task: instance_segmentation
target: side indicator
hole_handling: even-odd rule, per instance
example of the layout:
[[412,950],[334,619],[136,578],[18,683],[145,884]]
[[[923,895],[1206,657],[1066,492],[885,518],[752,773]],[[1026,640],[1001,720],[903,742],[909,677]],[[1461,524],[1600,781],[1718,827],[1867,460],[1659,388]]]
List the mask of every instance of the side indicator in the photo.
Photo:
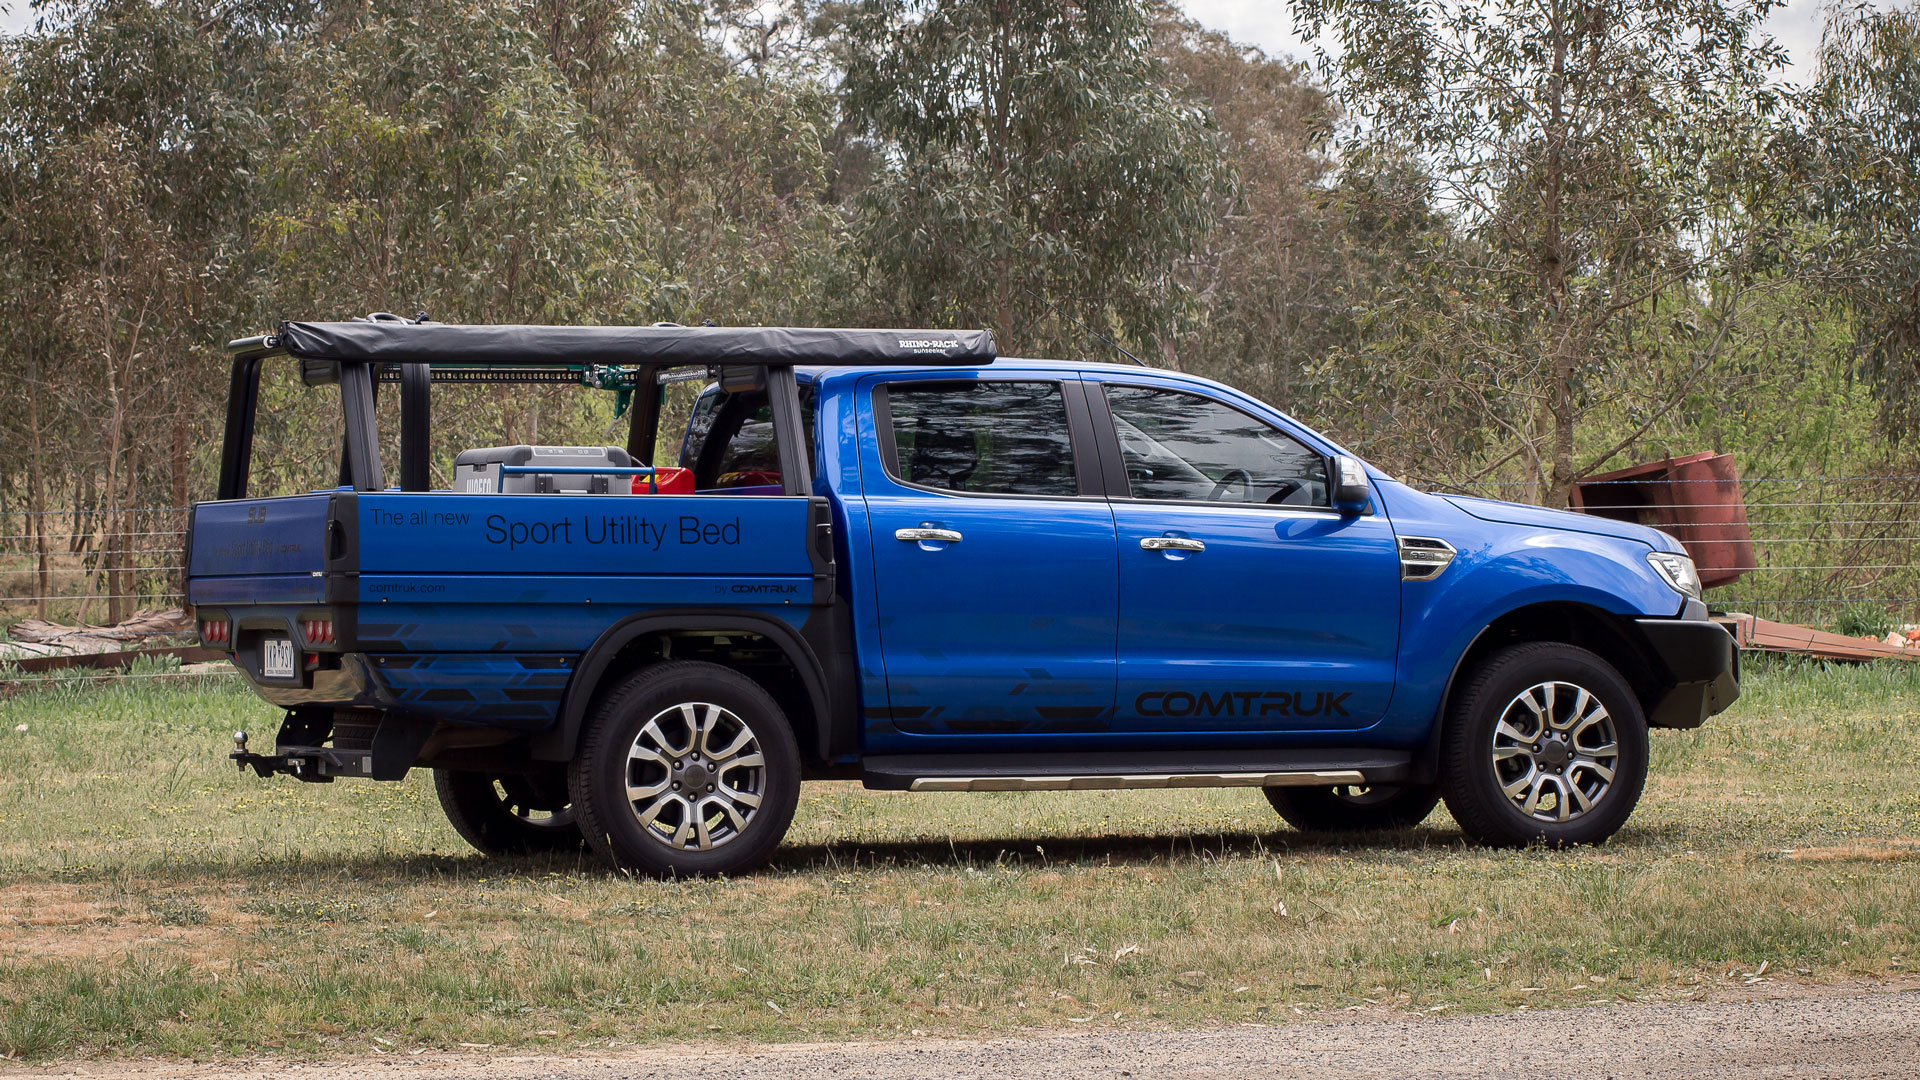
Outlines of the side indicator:
[[1446,541],[1436,538],[1404,536],[1398,538],[1398,549],[1403,581],[1427,581],[1436,578],[1450,565],[1457,553],[1456,549]]

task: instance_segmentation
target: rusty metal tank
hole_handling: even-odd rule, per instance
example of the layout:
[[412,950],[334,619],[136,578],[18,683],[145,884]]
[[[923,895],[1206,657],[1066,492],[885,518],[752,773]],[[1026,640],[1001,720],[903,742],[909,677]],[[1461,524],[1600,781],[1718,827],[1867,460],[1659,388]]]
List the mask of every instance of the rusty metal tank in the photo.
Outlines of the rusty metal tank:
[[1736,466],[1732,456],[1707,452],[1660,460],[1589,477],[1576,483],[1571,494],[1572,510],[1661,529],[1678,539],[1696,564],[1703,586],[1710,588],[1731,583],[1756,566],[1752,538]]

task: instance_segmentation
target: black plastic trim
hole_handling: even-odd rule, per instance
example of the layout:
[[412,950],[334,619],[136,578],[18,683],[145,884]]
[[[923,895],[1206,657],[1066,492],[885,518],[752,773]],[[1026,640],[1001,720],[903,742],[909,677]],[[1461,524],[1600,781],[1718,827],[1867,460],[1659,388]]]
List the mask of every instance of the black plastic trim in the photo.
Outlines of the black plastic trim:
[[823,496],[810,497],[806,539],[806,548],[811,566],[813,582],[812,605],[825,606],[833,603],[837,593],[837,570],[832,508],[829,500]]
[[1721,625],[1706,620],[1643,618],[1634,620],[1667,673],[1672,686],[1648,711],[1648,724],[1654,727],[1689,729],[1701,726],[1705,720],[1729,707],[1740,696],[1738,650],[1734,640]]
[[820,754],[834,725],[826,675],[818,656],[799,631],[775,618],[726,609],[689,608],[633,615],[608,627],[582,656],[567,687],[555,726],[533,738],[530,752],[536,760],[559,761],[571,760],[588,710],[613,660],[624,647],[649,634],[680,631],[737,631],[759,634],[775,643],[799,673],[815,714]]
[[1098,449],[1095,434],[1095,427],[1087,401],[1088,388],[1083,380],[1073,378],[1062,380],[1062,389],[1067,405],[1071,443],[1073,447],[1077,491],[1081,497],[1105,498],[1107,494],[1101,467],[1103,458]]

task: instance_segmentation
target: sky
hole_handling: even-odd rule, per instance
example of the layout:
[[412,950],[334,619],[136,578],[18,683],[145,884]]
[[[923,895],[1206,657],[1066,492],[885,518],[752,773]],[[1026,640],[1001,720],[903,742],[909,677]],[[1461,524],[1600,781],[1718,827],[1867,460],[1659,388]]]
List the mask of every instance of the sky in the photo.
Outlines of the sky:
[[[1308,59],[1311,49],[1294,34],[1289,6],[1286,0],[1177,0],[1190,15],[1204,25],[1224,31],[1236,39],[1255,45],[1272,55]],[[1794,69],[1786,74],[1787,81],[1802,82],[1811,76],[1812,64],[1819,41],[1823,0],[1792,0],[1769,17],[1767,26],[1792,57]],[[30,25],[33,15],[25,0],[0,0],[0,32],[17,32]]]
[[[1207,27],[1227,32],[1233,38],[1259,47],[1270,55],[1310,60],[1312,47],[1295,34],[1289,4],[1283,0],[1176,0],[1189,16]],[[1794,65],[1783,81],[1804,82],[1811,78],[1822,26],[1822,0],[1791,0],[1784,6],[1774,10],[1767,19],[1767,28],[1788,52]]]

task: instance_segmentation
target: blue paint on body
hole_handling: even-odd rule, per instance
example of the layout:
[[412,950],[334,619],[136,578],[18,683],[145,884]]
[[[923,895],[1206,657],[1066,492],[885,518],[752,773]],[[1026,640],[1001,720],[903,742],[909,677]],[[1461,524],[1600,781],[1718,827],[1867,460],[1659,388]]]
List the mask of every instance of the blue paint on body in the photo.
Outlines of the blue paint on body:
[[[584,655],[609,628],[632,616],[665,611],[738,612],[801,628],[830,602],[842,608],[853,648],[845,675],[854,691],[861,754],[1296,746],[1412,749],[1427,738],[1455,664],[1489,622],[1531,604],[1571,602],[1622,617],[1675,617],[1683,600],[1647,567],[1648,552],[1681,550],[1669,536],[1630,524],[1507,504],[1423,494],[1370,470],[1373,508],[1359,517],[1287,506],[1159,503],[1086,494],[1038,497],[958,495],[905,484],[889,476],[880,447],[873,387],[908,380],[1041,379],[1098,389],[1106,381],[1177,388],[1232,405],[1328,456],[1344,450],[1266,404],[1208,380],[1139,369],[1007,360],[982,369],[813,369],[815,491],[828,499],[836,564],[832,596],[817,596],[808,499],[737,493],[667,496],[326,492],[196,506],[189,558],[188,600],[260,635],[328,615],[350,625],[367,682],[355,700],[457,723],[545,731]],[[1401,581],[1399,536],[1442,537],[1459,552],[1435,581]],[[1140,540],[1157,536],[1203,538],[1207,550],[1190,555],[1142,550]],[[963,542],[897,541],[898,528],[952,528]]]

